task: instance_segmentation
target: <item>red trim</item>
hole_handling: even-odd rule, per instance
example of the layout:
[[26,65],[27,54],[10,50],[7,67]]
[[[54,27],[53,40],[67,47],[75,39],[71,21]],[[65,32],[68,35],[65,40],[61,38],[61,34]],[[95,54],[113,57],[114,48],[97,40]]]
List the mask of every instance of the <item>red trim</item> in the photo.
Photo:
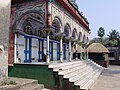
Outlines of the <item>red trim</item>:
[[53,13],[52,8],[52,2],[51,5],[51,15],[50,19],[51,25],[52,27],[52,11]]
[[[11,0],[12,4],[18,3],[25,2],[25,0]],[[38,0],[41,1],[46,1],[44,0]]]
[[46,0],[46,22],[48,22],[48,19],[47,21],[48,17],[48,0]]
[[[69,7],[66,2],[68,2],[68,0],[58,0],[58,1],[65,9],[69,11],[72,15],[73,16],[78,20],[79,20],[79,21],[89,32],[90,28],[89,30],[89,24],[78,11],[79,10],[77,10],[74,8],[73,7],[70,3],[71,7],[70,9],[70,5]],[[83,19],[83,20],[82,21],[82,19]]]
[[[60,7],[58,7],[57,6],[56,3],[52,3],[52,7],[53,9],[53,5],[57,7],[57,8],[59,8],[59,10],[63,11],[62,10]],[[76,20],[72,20],[75,22],[79,25],[81,26],[82,24],[77,22]],[[70,18],[67,14],[67,13],[64,12],[63,15]],[[88,31],[88,30],[85,29],[85,31]],[[71,19],[72,19],[72,18],[71,17]],[[83,27],[83,26],[82,25],[82,27]],[[88,32],[88,33],[89,33],[90,32]]]

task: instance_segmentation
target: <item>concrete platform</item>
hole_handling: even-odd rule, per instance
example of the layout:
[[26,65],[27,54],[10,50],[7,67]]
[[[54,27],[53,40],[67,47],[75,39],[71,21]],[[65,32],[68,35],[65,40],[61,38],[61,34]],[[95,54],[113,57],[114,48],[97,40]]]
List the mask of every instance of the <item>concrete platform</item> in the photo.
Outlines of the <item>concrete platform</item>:
[[90,90],[120,90],[120,66],[108,66],[110,67],[104,70],[103,71],[103,72],[97,80]]

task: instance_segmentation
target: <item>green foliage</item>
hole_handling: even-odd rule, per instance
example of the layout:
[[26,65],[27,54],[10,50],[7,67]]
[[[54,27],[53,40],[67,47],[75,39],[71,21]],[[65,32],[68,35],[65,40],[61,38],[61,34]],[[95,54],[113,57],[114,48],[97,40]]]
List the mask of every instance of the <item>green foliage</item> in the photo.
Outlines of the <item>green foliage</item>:
[[118,32],[114,29],[115,30],[111,30],[109,33],[109,35],[107,35],[109,38],[109,40],[115,40],[120,37],[120,33]]
[[[104,46],[111,47],[112,46],[112,47],[115,47],[118,46],[118,40],[117,39],[120,38],[120,33],[116,31],[115,29],[114,30],[112,30],[109,32],[109,35],[107,35],[109,37],[101,38],[102,34],[100,32],[102,32],[102,29],[105,29],[101,27],[98,32],[99,32],[99,36],[100,36],[100,38],[95,38],[90,41],[90,43],[100,43],[103,44]],[[102,29],[101,29],[102,28]],[[104,30],[103,30],[104,31]]]
[[105,34],[105,29],[102,27],[100,27],[98,31],[98,36],[102,38]]
[[108,43],[105,44],[105,46],[110,46],[114,47],[118,46],[118,44],[117,40],[109,40]]

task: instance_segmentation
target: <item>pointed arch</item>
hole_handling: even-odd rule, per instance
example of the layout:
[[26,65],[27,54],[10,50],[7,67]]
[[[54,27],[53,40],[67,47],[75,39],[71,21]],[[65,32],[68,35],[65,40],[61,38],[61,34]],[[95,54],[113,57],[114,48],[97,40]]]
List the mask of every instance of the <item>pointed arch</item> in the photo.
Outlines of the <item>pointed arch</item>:
[[84,35],[83,37],[83,41],[81,42],[86,43],[86,36]]
[[15,33],[17,29],[17,32],[21,31],[28,34],[34,35],[38,35],[39,31],[40,30],[44,30],[42,29],[46,26],[45,21],[41,14],[42,13],[37,12],[39,11],[33,11],[31,10],[26,12],[14,23],[14,27]]
[[87,36],[86,43],[89,43],[89,38]]
[[79,33],[78,39],[81,43],[82,39],[82,33],[80,31]]
[[62,23],[59,17],[57,16],[55,16],[52,23],[53,32],[56,33],[62,32]]
[[78,37],[77,31],[74,27],[73,33],[72,31],[72,35],[73,39],[77,39]]
[[70,23],[66,23],[64,28],[64,32],[65,36],[70,36],[71,32],[71,28],[69,24]]

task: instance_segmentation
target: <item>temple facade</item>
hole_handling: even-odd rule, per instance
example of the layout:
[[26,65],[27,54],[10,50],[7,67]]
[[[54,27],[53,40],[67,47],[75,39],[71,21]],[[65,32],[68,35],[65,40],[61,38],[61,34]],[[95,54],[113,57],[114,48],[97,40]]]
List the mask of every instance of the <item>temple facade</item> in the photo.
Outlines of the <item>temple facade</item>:
[[[78,53],[82,53],[82,49],[78,51],[78,47],[83,45],[84,47],[89,41],[89,31],[90,31],[89,27],[89,23],[83,15],[78,9],[78,7],[75,1],[77,0],[12,0],[11,7],[10,25],[9,42],[9,57],[8,55],[9,60],[9,64],[20,63],[21,63],[44,62],[49,63],[53,61],[63,62],[65,60],[69,61],[73,60],[73,53],[76,53],[76,58],[75,56],[76,61],[78,58],[77,52]],[[80,60],[81,58],[82,60],[82,54],[81,56]]]

